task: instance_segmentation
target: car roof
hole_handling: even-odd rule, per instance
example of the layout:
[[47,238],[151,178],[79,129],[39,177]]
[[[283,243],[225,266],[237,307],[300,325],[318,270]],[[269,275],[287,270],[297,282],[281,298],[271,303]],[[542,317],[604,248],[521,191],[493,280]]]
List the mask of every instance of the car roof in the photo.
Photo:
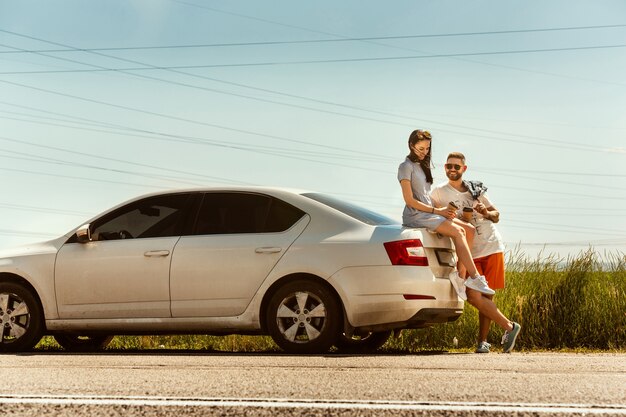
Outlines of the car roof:
[[131,199],[127,200],[127,202],[147,197],[168,194],[195,192],[250,192],[269,193],[271,194],[276,193],[301,194],[315,191],[310,190],[285,187],[263,186],[209,186],[205,187],[201,187],[179,188],[162,190],[137,196]]
[[[237,192],[246,193],[259,193],[271,195],[275,197],[280,197],[292,200],[296,198],[300,201],[304,200],[309,201],[302,196],[303,193],[312,192],[308,190],[284,187],[258,186],[208,186],[206,187],[193,187],[169,189],[161,190],[148,193],[140,194],[122,201],[118,201],[116,204],[105,210],[101,211],[96,215],[89,219],[86,223],[92,222],[93,220],[113,211],[130,203],[154,196],[183,193]],[[71,234],[77,228],[73,228],[67,235]],[[311,200],[309,203],[316,203]]]

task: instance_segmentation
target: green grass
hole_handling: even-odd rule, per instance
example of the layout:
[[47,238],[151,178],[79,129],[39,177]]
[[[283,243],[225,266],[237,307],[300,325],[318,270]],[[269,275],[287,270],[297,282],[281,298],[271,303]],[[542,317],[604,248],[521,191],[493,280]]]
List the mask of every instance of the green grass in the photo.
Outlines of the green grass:
[[[522,332],[516,344],[516,350],[557,350],[562,349],[621,350],[626,349],[626,256],[622,254],[605,254],[602,264],[599,255],[591,249],[567,260],[552,256],[529,259],[519,252],[507,253],[506,289],[498,291],[494,299],[499,309],[510,319],[522,324]],[[452,341],[456,336],[459,348],[471,348],[475,346],[478,329],[478,311],[466,303],[464,314],[456,322],[423,330],[406,331],[398,338],[387,343],[386,348],[394,350],[413,351],[422,348],[449,348],[453,346]],[[498,344],[504,331],[493,324],[488,342]]]
[[[576,256],[564,259],[553,256],[542,256],[532,259],[517,251],[507,254],[506,288],[498,292],[494,299],[499,308],[506,316],[522,324],[522,332],[516,344],[516,350],[619,351],[626,350],[626,256],[622,253],[601,255],[590,249]],[[126,350],[162,349],[237,352],[272,352],[280,351],[270,338],[265,336],[222,336],[181,335],[177,336],[122,336],[114,338],[108,349]],[[456,322],[424,329],[402,331],[383,347],[383,351],[408,353],[427,350],[473,350],[478,332],[478,311],[466,303],[464,313]],[[489,342],[498,345],[503,332],[497,325],[492,325]],[[37,349],[54,350],[59,348],[51,337],[45,337]],[[452,345],[456,337],[458,345]]]

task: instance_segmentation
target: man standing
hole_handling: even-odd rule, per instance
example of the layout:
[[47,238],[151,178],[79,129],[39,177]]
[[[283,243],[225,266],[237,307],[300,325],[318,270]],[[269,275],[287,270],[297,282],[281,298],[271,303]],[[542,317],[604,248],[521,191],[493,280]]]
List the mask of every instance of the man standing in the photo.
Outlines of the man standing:
[[[432,201],[438,206],[445,206],[450,202],[454,202],[458,208],[457,216],[471,223],[475,228],[475,235],[470,249],[476,266],[480,274],[485,276],[490,288],[495,290],[504,288],[505,284],[504,244],[500,235],[494,224],[499,221],[499,213],[488,198],[486,194],[486,188],[480,182],[466,181],[461,178],[467,169],[464,154],[457,152],[453,152],[448,155],[445,171],[449,181],[433,188],[431,192]],[[491,345],[487,341],[491,320],[479,311],[479,335],[476,353],[489,353]],[[490,299],[494,296],[482,294]],[[510,337],[506,332],[504,337]]]

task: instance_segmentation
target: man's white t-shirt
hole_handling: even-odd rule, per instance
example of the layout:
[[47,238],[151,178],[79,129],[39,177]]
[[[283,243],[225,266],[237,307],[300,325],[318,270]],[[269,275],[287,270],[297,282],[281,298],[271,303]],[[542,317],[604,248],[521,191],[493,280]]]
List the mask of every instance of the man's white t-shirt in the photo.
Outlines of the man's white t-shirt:
[[[474,238],[471,250],[473,258],[479,258],[500,252],[504,252],[505,248],[501,236],[493,223],[475,210],[472,217],[471,223],[477,229]],[[459,209],[457,213],[457,217],[461,216],[463,207],[475,207],[477,201],[473,199],[469,192],[461,192],[452,187],[448,182],[434,186],[431,192],[431,198],[436,207],[445,207],[451,201],[455,203]],[[487,207],[493,206],[485,193],[484,193],[477,199]]]

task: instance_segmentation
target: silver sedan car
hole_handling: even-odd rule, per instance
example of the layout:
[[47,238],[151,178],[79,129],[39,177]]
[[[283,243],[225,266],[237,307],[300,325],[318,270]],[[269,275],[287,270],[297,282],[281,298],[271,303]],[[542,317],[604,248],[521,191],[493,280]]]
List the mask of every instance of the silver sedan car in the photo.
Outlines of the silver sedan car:
[[0,352],[31,350],[43,335],[53,335],[66,350],[102,349],[114,335],[151,334],[269,334],[282,350],[293,353],[325,352],[334,346],[341,350],[374,350],[383,345],[393,330],[425,327],[458,319],[464,307],[447,278],[456,265],[450,240],[421,229],[405,228],[389,218],[323,194],[271,188],[240,187],[226,189],[210,188],[172,191],[141,196],[111,209],[57,239],[0,253]]

